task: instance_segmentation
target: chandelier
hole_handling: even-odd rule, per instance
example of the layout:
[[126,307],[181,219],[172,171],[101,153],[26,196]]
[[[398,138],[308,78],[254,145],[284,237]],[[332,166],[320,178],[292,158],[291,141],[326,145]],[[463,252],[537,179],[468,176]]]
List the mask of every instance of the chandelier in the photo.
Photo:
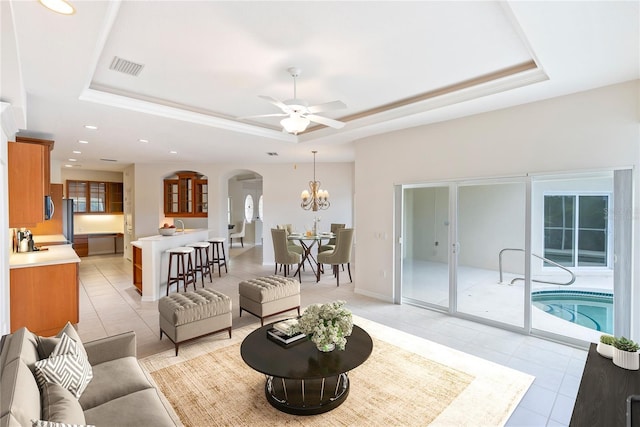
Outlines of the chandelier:
[[314,157],[313,166],[313,181],[310,181],[309,184],[311,191],[304,189],[301,194],[301,207],[306,210],[310,210],[315,211],[327,209],[330,205],[328,191],[320,189],[321,183],[315,179],[315,156],[318,151],[312,151]]

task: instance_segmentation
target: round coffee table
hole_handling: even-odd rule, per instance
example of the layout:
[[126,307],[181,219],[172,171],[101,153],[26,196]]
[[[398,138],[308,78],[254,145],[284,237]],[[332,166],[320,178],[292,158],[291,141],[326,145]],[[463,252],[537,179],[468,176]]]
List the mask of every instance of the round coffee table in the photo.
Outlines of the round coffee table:
[[266,375],[265,394],[269,403],[277,409],[287,413],[298,415],[311,415],[330,411],[343,403],[349,394],[350,383],[347,373],[363,363],[372,352],[373,342],[367,332],[355,325],[344,350],[335,349],[331,352],[325,353],[318,350],[313,342],[308,340],[285,347],[267,338],[267,331],[273,325],[266,325],[254,331],[245,338],[241,346],[241,355],[246,364],[253,369]]

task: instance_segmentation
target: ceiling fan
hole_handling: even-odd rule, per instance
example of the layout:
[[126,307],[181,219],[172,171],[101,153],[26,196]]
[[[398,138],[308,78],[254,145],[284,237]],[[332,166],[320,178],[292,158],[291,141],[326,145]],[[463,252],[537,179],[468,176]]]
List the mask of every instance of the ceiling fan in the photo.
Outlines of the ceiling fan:
[[287,70],[294,80],[294,94],[293,98],[285,101],[280,101],[272,97],[260,95],[259,97],[280,108],[282,113],[267,114],[245,117],[243,119],[247,118],[270,117],[287,117],[280,121],[285,131],[296,135],[304,131],[312,121],[332,128],[341,129],[346,123],[337,120],[317,115],[317,113],[346,108],[346,105],[341,101],[334,101],[311,106],[304,100],[297,98],[296,85],[296,78],[300,76],[301,70],[296,67],[290,67]]

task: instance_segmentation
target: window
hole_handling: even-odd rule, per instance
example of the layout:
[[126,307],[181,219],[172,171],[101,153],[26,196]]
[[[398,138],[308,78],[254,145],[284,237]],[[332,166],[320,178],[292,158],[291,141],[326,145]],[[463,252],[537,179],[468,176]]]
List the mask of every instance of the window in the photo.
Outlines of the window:
[[231,219],[231,209],[232,199],[229,197],[228,196],[227,203],[227,222],[230,226],[232,224]]
[[258,212],[258,219],[262,221],[263,219],[263,195],[260,195],[259,199]]
[[544,257],[565,266],[572,267],[586,267],[590,266],[603,267],[608,266],[609,242],[610,229],[608,225],[609,195],[576,195],[544,195]]
[[247,222],[247,223],[251,223],[253,218],[254,210],[253,202],[253,198],[250,194],[246,196],[245,201],[245,218]]

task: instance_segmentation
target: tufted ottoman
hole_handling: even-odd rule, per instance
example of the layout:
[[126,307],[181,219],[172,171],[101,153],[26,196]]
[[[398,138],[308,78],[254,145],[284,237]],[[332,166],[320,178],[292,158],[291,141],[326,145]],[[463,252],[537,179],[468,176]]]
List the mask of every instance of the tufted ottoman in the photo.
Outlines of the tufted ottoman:
[[164,333],[175,345],[175,354],[178,355],[178,348],[181,343],[207,335],[227,330],[231,339],[232,327],[231,299],[223,294],[206,288],[191,292],[175,293],[161,298],[158,303],[160,327],[160,340]]
[[244,310],[260,318],[262,326],[264,323],[264,318],[285,312],[296,308],[300,316],[300,283],[296,279],[273,275],[244,281],[239,283],[240,316]]

